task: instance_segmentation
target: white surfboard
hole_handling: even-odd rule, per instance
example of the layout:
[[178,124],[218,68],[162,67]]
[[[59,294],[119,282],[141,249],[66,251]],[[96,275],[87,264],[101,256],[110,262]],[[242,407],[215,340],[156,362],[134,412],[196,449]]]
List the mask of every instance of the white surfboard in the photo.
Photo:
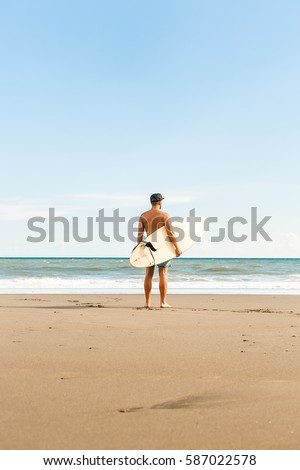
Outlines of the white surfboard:
[[[142,242],[135,247],[132,252],[130,258],[131,266],[143,268],[159,264],[167,261],[176,257],[174,245],[170,241],[166,229],[163,227],[150,235]],[[182,253],[186,251],[196,242],[195,238],[191,232],[191,227],[189,223],[185,218],[183,221],[172,221],[172,228],[177,242]],[[197,237],[201,237],[203,233],[205,217],[202,217],[201,222],[195,222],[195,233]]]

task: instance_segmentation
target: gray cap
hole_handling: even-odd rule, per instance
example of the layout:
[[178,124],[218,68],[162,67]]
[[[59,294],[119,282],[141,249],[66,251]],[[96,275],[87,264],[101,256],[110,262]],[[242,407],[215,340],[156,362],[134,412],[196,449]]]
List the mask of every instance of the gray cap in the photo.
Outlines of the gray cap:
[[159,193],[155,193],[150,196],[150,201],[151,203],[155,202],[159,202],[163,200],[164,199],[162,195]]

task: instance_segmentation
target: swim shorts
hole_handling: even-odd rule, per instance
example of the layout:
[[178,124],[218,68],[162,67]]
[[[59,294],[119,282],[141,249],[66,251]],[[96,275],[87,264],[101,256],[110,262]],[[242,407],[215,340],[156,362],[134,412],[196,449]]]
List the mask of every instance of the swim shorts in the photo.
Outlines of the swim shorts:
[[161,263],[157,265],[159,268],[167,268],[171,266],[171,260],[168,260],[168,261]]

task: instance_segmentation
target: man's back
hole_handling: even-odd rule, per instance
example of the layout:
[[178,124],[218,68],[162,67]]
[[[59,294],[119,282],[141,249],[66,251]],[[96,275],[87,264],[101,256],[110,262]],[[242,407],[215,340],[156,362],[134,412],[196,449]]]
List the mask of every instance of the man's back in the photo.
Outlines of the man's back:
[[143,227],[148,235],[152,234],[154,232],[160,228],[166,225],[166,222],[169,218],[169,214],[161,210],[156,208],[152,208],[142,214],[140,220],[143,225]]

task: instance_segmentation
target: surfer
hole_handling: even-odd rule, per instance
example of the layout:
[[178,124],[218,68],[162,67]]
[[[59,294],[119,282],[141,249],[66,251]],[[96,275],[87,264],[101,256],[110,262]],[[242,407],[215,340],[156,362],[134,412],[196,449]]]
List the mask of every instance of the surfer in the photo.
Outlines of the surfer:
[[[170,221],[170,215],[166,212],[162,211],[162,201],[164,199],[160,193],[155,193],[150,196],[151,209],[145,212],[140,217],[139,222],[137,243],[142,243],[144,231],[146,231],[147,237],[160,228],[165,226],[169,239],[173,244],[175,249],[176,257],[180,257],[182,253],[176,241],[175,235],[174,235]],[[165,262],[157,265],[159,270],[160,307],[165,308],[172,307],[166,302],[168,282],[168,266],[170,265],[170,261]],[[145,300],[146,299],[145,307],[150,309],[151,303],[152,280],[155,266],[146,267],[145,281],[144,279]]]

